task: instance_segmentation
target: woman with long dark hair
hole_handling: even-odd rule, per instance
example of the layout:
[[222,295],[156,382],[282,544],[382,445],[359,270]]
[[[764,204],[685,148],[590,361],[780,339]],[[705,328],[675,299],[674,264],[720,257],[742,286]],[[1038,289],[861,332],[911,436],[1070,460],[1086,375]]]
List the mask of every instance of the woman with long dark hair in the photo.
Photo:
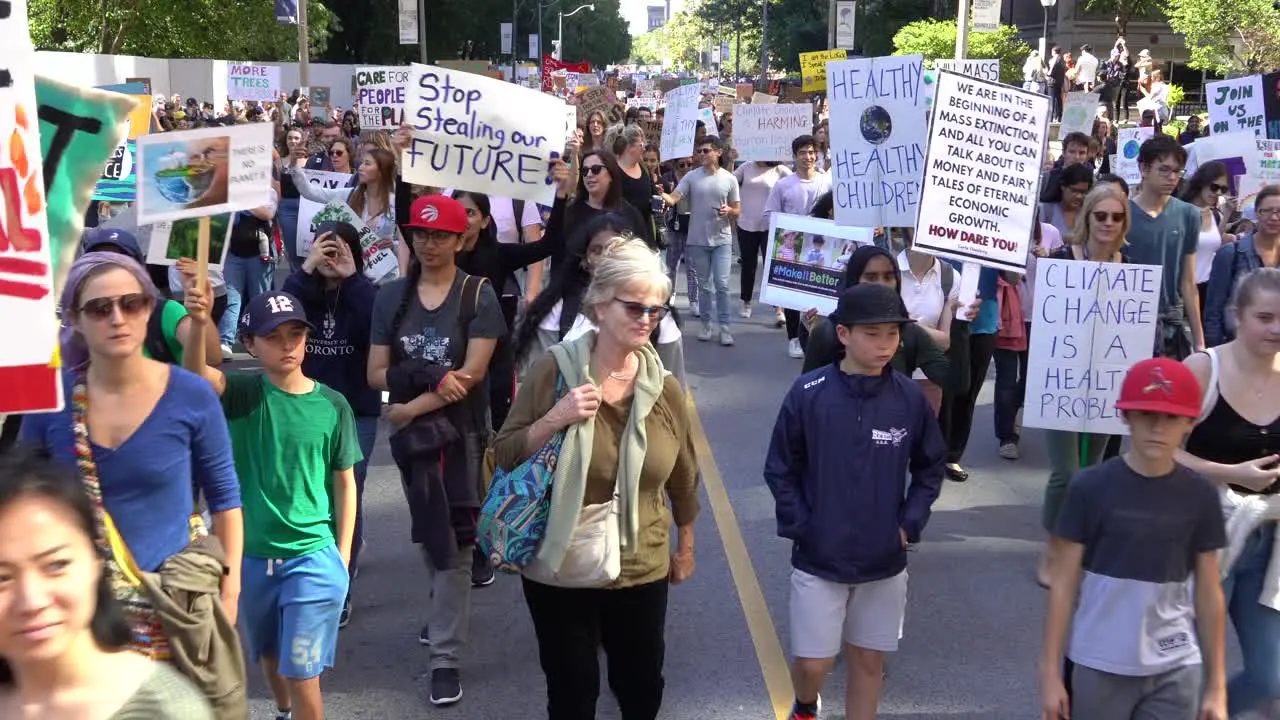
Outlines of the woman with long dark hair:
[[649,169],[644,165],[645,145],[645,135],[639,124],[627,125],[614,125],[605,133],[606,144],[616,157],[621,171],[621,191],[623,199],[636,209],[642,220],[642,224],[636,228],[636,235],[649,244],[654,246],[657,235],[654,225],[654,213],[653,200],[657,192]]
[[1195,258],[1196,280],[1202,314],[1206,307],[1206,294],[1214,256],[1220,247],[1235,240],[1235,236],[1226,234],[1218,201],[1230,191],[1227,165],[1221,161],[1213,160],[1200,165],[1194,174],[1187,179],[1178,197],[1200,209],[1201,221]]
[[605,141],[605,136],[608,126],[607,121],[603,113],[596,111],[589,115],[586,122],[581,126],[583,138],[581,145],[581,152],[585,153],[595,150],[608,150]]

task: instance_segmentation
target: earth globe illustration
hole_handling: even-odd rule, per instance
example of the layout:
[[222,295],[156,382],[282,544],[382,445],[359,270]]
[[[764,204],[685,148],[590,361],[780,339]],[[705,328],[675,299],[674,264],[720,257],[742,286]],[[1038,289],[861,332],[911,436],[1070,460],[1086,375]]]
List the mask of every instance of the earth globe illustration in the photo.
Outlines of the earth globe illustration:
[[161,158],[159,165],[160,169],[155,175],[156,187],[161,196],[172,203],[185,205],[197,200],[207,193],[212,184],[215,172],[215,163],[202,153],[190,156],[180,151],[174,151]]
[[1129,140],[1124,144],[1123,153],[1124,157],[1131,160],[1137,158],[1141,144],[1135,140]]
[[892,119],[888,111],[879,106],[870,106],[862,113],[859,125],[861,134],[868,143],[876,145],[884,143],[890,136],[892,132]]

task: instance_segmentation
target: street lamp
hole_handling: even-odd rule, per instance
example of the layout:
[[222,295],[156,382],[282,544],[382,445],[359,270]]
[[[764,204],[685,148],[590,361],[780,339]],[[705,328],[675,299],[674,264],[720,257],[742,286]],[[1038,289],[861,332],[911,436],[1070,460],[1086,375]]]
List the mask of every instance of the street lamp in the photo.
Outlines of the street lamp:
[[1040,42],[1040,55],[1043,62],[1047,55],[1047,37],[1048,15],[1049,10],[1055,6],[1057,0],[1040,0],[1043,7],[1044,15],[1042,31],[1042,36]]
[[595,11],[595,4],[584,4],[568,13],[559,12],[559,17],[556,56],[556,60],[563,60],[563,18],[570,17],[582,10],[587,9]]

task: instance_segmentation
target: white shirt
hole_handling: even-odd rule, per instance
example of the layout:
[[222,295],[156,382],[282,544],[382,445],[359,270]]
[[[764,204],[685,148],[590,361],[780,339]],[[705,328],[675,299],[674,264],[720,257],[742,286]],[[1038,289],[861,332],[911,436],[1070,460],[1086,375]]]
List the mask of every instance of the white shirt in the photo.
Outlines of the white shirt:
[[[491,207],[491,220],[496,227],[498,243],[517,244],[522,242],[524,228],[536,225],[541,227],[542,221],[541,213],[536,203],[526,201],[522,213],[522,221],[517,228],[514,213],[514,201],[509,198],[493,196],[488,196]],[[455,191],[451,189],[445,189],[440,193],[451,198]]]
[[1208,282],[1212,265],[1213,257],[1218,249],[1222,244],[1222,236],[1215,217],[1210,213],[1210,228],[1200,230],[1195,256],[1196,278],[1196,284]]
[[[944,297],[941,274],[941,261],[935,258],[930,267],[921,278],[917,279],[910,269],[906,249],[897,255],[897,262],[901,277],[901,294],[909,316],[923,327],[937,330],[946,302],[959,299],[960,272],[954,272],[949,294]],[[918,368],[912,377],[918,379],[927,377]]]
[[1088,52],[1082,52],[1076,63],[1077,76],[1076,83],[1095,83],[1099,62],[1096,56]]

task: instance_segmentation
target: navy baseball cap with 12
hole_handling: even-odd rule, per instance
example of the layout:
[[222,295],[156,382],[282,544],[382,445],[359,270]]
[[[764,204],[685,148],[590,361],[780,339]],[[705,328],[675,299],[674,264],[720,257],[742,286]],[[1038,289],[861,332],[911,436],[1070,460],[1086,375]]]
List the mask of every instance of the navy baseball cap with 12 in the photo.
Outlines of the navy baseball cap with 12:
[[254,337],[266,336],[282,324],[292,321],[298,322],[314,332],[314,326],[307,319],[301,302],[291,294],[281,291],[275,291],[258,295],[249,304],[241,319],[241,328],[244,333]]

